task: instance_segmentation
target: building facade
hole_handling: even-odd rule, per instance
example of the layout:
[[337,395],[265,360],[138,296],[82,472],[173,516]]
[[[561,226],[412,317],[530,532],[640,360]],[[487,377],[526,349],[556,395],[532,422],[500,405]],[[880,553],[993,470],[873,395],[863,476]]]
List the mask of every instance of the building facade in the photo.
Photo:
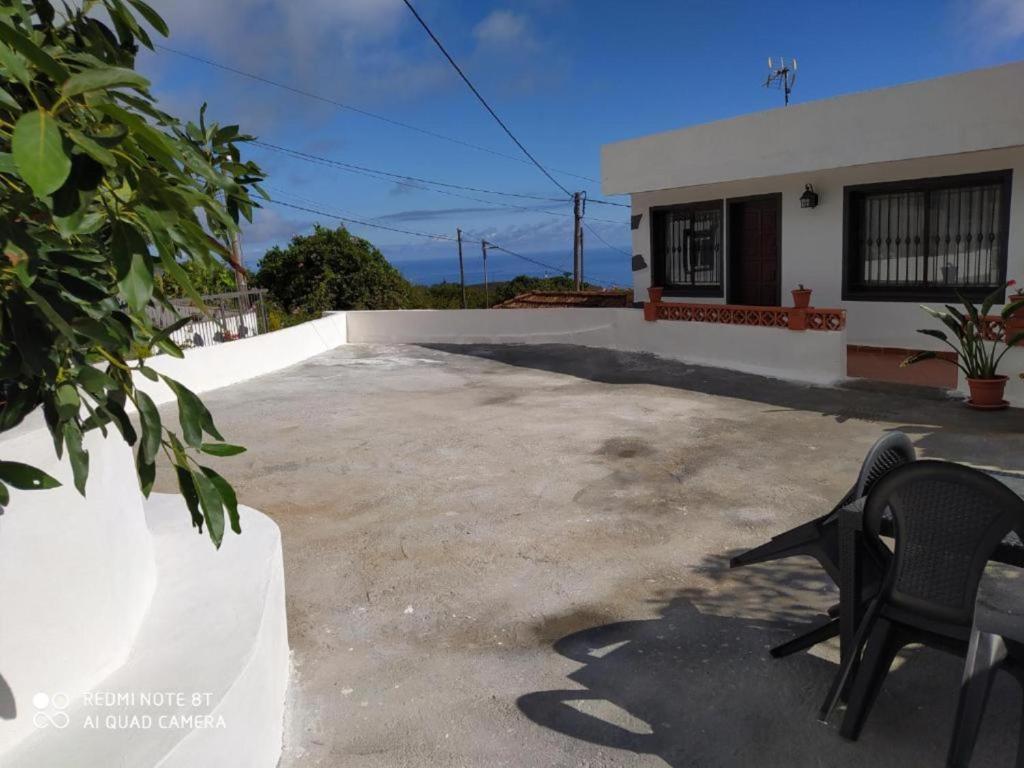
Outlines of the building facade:
[[[642,302],[651,286],[662,287],[664,301],[765,306],[791,305],[790,290],[802,285],[812,290],[812,305],[846,310],[850,375],[867,375],[875,363],[881,378],[905,377],[893,363],[911,349],[944,349],[940,343],[915,332],[932,324],[919,306],[956,302],[958,291],[978,300],[1013,278],[1024,283],[1024,62],[1005,66],[794,106],[608,145],[602,149],[602,181],[605,194],[630,194],[632,199],[634,294]],[[955,368],[936,363],[915,373],[922,383],[956,386]]]

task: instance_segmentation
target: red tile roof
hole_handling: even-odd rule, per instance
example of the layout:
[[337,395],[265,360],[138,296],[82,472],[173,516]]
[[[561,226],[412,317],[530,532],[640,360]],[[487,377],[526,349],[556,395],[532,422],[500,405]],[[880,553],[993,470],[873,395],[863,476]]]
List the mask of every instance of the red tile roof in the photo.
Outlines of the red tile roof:
[[565,307],[631,307],[631,291],[622,291],[592,291],[570,292],[532,291],[518,295],[511,299],[496,305],[495,308],[542,308]]

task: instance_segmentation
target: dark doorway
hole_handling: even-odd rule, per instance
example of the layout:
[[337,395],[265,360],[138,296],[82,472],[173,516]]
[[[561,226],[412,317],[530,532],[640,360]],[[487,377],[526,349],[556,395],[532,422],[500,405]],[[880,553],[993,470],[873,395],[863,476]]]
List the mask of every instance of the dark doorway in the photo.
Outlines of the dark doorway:
[[780,277],[781,249],[781,194],[764,196],[732,200],[728,204],[729,234],[728,248],[730,268],[728,284],[729,302],[733,304],[761,306],[781,306]]

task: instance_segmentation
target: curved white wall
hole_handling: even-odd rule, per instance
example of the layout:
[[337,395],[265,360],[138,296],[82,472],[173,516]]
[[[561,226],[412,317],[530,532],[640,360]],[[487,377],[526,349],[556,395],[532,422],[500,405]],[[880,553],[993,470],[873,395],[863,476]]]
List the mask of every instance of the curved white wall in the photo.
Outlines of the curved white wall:
[[79,691],[102,679],[126,659],[150,602],[155,583],[153,551],[129,450],[116,432],[106,439],[97,431],[86,438],[91,467],[85,500],[74,489],[69,462],[56,460],[50,435],[33,419],[0,444],[0,457],[37,466],[63,482],[62,487],[46,491],[12,491],[10,504],[0,517],[0,665],[0,673],[13,693],[18,715],[12,720],[0,720],[0,754],[34,731],[32,697],[36,692]]
[[[52,441],[37,413],[0,439],[0,458],[35,465],[62,481],[62,487],[46,491],[13,491],[10,504],[0,513],[0,675],[13,695],[17,715],[11,719],[4,686],[0,684],[0,764],[5,764],[4,755],[37,731],[33,724],[33,695],[38,692],[76,694],[106,679],[129,658],[141,627],[153,614],[151,601],[157,582],[153,537],[147,523],[130,450],[114,429],[105,440],[99,432],[90,433],[85,440],[90,453],[90,476],[84,500],[74,489],[69,463],[55,458]],[[324,318],[270,334],[188,352],[183,360],[163,356],[152,359],[151,366],[170,375],[198,393],[282,369],[345,343],[345,314],[336,312]],[[173,399],[168,389],[138,377],[159,404]],[[189,535],[190,547],[213,549],[206,538]],[[284,627],[282,594],[280,623]],[[258,676],[251,685],[260,686]]]

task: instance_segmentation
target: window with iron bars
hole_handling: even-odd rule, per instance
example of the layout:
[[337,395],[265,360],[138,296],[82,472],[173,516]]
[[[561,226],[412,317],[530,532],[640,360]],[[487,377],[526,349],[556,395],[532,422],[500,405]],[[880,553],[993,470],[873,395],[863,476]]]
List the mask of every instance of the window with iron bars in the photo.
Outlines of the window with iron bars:
[[667,294],[694,296],[722,296],[722,201],[715,201],[652,209],[652,256],[654,272],[654,284],[663,287]]
[[1006,269],[1011,171],[851,187],[845,189],[845,299],[956,301],[958,293],[976,301],[1005,283]]

